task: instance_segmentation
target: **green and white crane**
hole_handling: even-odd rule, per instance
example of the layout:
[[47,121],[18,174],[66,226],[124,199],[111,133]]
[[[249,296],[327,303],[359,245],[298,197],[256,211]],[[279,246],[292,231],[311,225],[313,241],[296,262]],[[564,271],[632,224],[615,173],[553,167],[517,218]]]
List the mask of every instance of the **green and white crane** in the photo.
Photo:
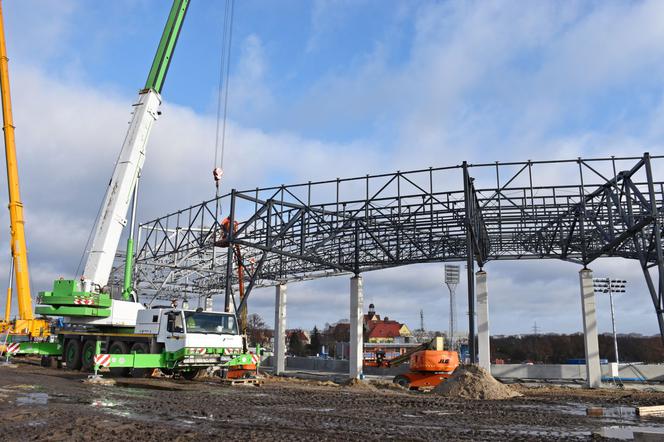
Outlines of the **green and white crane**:
[[42,292],[36,313],[64,318],[65,325],[54,331],[58,342],[21,344],[20,353],[29,353],[60,357],[70,369],[90,370],[93,366],[102,364],[121,373],[143,373],[145,368],[159,368],[187,376],[194,376],[199,370],[211,367],[235,367],[234,375],[242,375],[241,371],[255,366],[256,356],[243,353],[244,343],[237,326],[237,317],[234,313],[179,309],[169,306],[143,307],[132,290],[133,232],[128,235],[124,282],[121,299],[113,299],[107,285],[122,232],[127,223],[126,217],[133,198],[132,221],[135,216],[136,191],[141,170],[144,163],[149,136],[154,123],[160,115],[161,92],[190,0],[174,0],[145,85],[139,93],[138,101],[133,107],[133,116],[104,199],[85,266],[84,274],[80,279],[56,280],[52,291]]
[[81,280],[55,280],[53,292],[41,292],[41,305],[37,307],[36,313],[67,317],[74,322],[102,325],[134,325],[137,311],[143,307],[131,296],[131,283],[133,259],[133,232],[129,232],[125,278],[122,300],[112,300],[107,285],[122,232],[127,223],[127,215],[130,203],[134,195],[145,159],[147,145],[151,130],[160,113],[161,93],[165,79],[189,4],[189,0],[175,0],[172,7],[145,85],[139,93],[138,101],[133,107],[133,115],[95,226],[95,231]]

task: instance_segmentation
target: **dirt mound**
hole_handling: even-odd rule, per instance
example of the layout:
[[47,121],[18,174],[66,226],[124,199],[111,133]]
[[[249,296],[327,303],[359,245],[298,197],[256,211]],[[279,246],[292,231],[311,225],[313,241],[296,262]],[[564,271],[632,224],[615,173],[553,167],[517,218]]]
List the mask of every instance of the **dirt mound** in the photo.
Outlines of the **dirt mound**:
[[406,392],[409,390],[402,386],[391,381],[372,380],[368,382],[374,387],[379,390],[388,390],[395,391]]
[[360,390],[373,391],[377,389],[372,385],[371,385],[367,382],[357,379],[350,379],[350,380],[343,382],[342,385],[349,388]]
[[521,394],[515,391],[510,387],[499,382],[489,373],[481,367],[473,365],[469,365],[459,367],[452,376],[446,381],[442,383],[433,390],[434,394],[455,398],[498,400],[521,396]]

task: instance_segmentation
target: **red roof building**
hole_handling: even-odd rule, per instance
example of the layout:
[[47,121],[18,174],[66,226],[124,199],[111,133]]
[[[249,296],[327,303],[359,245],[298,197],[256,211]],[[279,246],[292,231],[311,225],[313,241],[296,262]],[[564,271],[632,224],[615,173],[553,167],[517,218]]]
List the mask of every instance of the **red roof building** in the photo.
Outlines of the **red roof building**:
[[408,342],[412,334],[406,325],[390,319],[386,317],[382,320],[375,312],[375,305],[370,303],[368,313],[364,315],[364,324],[366,341],[374,343],[404,342]]
[[372,342],[379,339],[392,339],[401,336],[401,324],[395,321],[381,321],[379,322],[375,322],[372,327],[368,334],[368,340]]

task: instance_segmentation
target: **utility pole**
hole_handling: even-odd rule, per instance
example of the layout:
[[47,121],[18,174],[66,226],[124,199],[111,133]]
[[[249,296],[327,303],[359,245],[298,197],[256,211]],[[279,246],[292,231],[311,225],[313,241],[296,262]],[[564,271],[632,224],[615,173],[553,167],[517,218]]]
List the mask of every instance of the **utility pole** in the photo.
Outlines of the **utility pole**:
[[456,321],[456,310],[455,291],[459,282],[460,266],[456,265],[445,264],[444,268],[445,270],[445,284],[447,285],[449,292],[449,327],[448,336],[450,349],[454,347],[454,337]]

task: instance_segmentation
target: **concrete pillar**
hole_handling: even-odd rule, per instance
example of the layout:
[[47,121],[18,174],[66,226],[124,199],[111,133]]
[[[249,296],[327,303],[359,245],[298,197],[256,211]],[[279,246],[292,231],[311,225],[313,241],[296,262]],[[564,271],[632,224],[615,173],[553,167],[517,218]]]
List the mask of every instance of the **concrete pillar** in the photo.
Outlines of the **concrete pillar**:
[[276,286],[275,307],[274,348],[274,369],[275,374],[280,374],[285,371],[286,337],[286,304],[287,286],[284,282]]
[[490,372],[491,367],[490,358],[490,344],[489,321],[488,287],[487,284],[487,275],[485,271],[481,270],[476,273],[476,293],[477,299],[478,329],[478,342],[479,366]]
[[589,269],[583,269],[579,272],[580,280],[580,286],[582,306],[584,342],[586,365],[586,384],[588,388],[597,388],[601,387],[601,374],[597,326],[595,296],[592,278],[592,271]]
[[363,282],[361,276],[353,276],[350,281],[350,340],[349,373],[350,378],[359,378],[363,369]]

